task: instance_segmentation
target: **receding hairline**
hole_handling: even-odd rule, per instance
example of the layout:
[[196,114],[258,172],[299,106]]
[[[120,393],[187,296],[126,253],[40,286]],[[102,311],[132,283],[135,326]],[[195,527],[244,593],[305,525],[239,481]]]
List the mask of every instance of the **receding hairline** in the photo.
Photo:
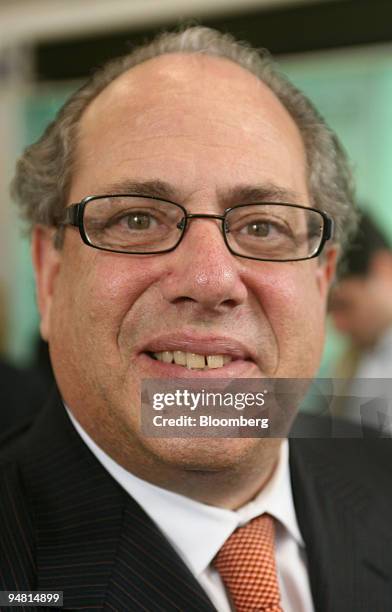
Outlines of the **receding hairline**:
[[[209,77],[218,88],[219,79],[231,85],[240,82],[240,78],[232,78],[237,75],[249,80],[250,87],[245,93],[249,93],[249,97],[260,94],[260,114],[270,100],[272,103],[273,113],[276,114],[276,108],[291,132],[295,133],[302,150],[306,164],[306,147],[303,135],[297,122],[278,96],[266,82],[252,71],[230,58],[209,54],[208,52],[176,51],[165,53],[136,64],[120,74],[111,81],[91,99],[82,112],[76,124],[74,157],[77,158],[78,147],[80,132],[83,128],[87,118],[88,122],[90,113],[100,112],[100,103],[109,96],[108,104],[111,94],[116,102],[123,91],[126,96],[134,94],[133,100],[143,100],[143,94],[137,89],[132,90],[132,82],[134,75],[138,76],[142,70],[160,71],[164,80],[165,78],[180,82],[180,89],[187,81],[195,90],[201,81],[197,78],[189,79],[189,66],[183,66],[191,61],[191,66],[202,67],[204,72],[208,71]],[[243,94],[244,90],[243,82],[238,88]],[[176,63],[181,69],[176,73],[175,69]],[[222,66],[225,68],[222,73]],[[211,70],[212,66],[216,70]],[[103,107],[105,111],[105,101]],[[98,115],[92,119],[97,119]]]
[[[298,127],[296,122],[285,106],[270,86],[259,76],[233,59],[227,57],[215,55],[207,51],[169,51],[155,57],[149,58],[129,68],[114,78],[89,101],[79,118],[80,121],[89,108],[104,95],[110,93],[111,90],[118,92],[122,87],[127,88],[134,77],[138,78],[138,73],[161,66],[160,72],[163,78],[175,80],[175,76],[180,77],[181,73],[186,75],[181,81],[183,85],[186,81],[191,82],[184,70],[180,70],[176,73],[175,69],[176,65],[182,69],[185,63],[190,63],[195,66],[200,65],[207,64],[208,71],[213,79],[213,71],[216,77],[227,78],[229,81],[230,72],[234,73],[242,74],[247,77],[254,88],[268,93],[279,105],[294,124]],[[210,70],[215,66],[220,67],[220,70]],[[234,86],[239,79],[233,79],[232,82]],[[221,66],[228,68],[222,72]],[[135,92],[138,94],[143,92]]]

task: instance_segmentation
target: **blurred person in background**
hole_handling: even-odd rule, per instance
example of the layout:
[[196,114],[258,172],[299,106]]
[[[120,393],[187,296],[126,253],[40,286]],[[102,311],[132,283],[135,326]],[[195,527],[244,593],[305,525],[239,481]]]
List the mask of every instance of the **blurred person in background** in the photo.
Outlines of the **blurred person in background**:
[[334,400],[328,407],[332,414],[348,423],[350,422],[376,429],[386,436],[390,436],[392,431],[392,415],[390,401],[392,390],[392,251],[389,243],[384,234],[368,214],[363,212],[359,225],[338,266],[337,282],[331,290],[329,302],[329,310],[336,328],[347,340],[347,344],[334,369],[334,376],[345,381],[341,381],[342,395]]
[[209,28],[196,27],[165,35],[106,66],[70,98],[40,140],[26,150],[19,163],[13,191],[31,226],[42,336],[48,340],[58,391],[29,431],[16,434],[2,450],[0,460],[0,590],[62,590],[66,610],[226,612],[260,610],[295,612],[351,612],[392,609],[391,489],[390,485],[391,440],[319,440],[248,437],[150,437],[141,428],[141,381],[147,378],[200,380],[204,378],[309,379],[316,375],[324,345],[327,298],[340,245],[355,220],[348,163],[337,139],[305,96],[276,70],[269,57]]
[[368,214],[363,213],[358,228],[338,267],[338,281],[330,292],[329,309],[336,329],[348,339],[349,345],[335,370],[338,377],[373,378],[392,378],[392,249],[386,237]]

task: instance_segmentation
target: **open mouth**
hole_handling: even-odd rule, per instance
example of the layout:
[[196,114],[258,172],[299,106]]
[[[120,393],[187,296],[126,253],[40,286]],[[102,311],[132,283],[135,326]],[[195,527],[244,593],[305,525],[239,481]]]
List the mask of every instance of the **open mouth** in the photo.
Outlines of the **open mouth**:
[[168,364],[175,364],[186,368],[190,370],[207,370],[221,368],[225,365],[233,361],[233,357],[228,355],[220,354],[212,354],[210,355],[191,352],[186,352],[178,350],[171,351],[169,350],[158,352],[146,352],[150,357],[158,361]]
[[258,369],[253,351],[242,342],[231,337],[215,334],[197,334],[192,331],[182,329],[157,335],[153,338],[147,339],[139,346],[135,347],[141,359],[140,363],[144,374],[160,377],[183,377],[230,378],[253,377]]

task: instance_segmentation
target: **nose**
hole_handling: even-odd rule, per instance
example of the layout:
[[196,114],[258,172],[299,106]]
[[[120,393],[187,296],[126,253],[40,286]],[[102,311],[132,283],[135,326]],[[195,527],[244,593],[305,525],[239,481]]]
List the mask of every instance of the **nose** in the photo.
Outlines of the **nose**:
[[243,266],[241,259],[231,254],[225,244],[220,221],[214,219],[194,218],[189,221],[184,237],[177,249],[167,255],[166,260],[167,265],[166,272],[161,281],[161,289],[164,297],[172,303],[191,303],[199,305],[202,309],[220,311],[230,309],[244,302],[247,295],[247,289],[241,275],[241,270]]

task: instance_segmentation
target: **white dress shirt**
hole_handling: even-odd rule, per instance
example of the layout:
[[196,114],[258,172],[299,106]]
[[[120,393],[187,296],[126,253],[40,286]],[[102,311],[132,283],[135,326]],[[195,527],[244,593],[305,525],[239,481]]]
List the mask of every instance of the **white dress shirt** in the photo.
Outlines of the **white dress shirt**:
[[288,440],[283,442],[277,467],[268,483],[254,499],[235,511],[207,505],[156,486],[133,475],[118,464],[99,448],[67,409],[69,416],[76,430],[94,455],[107,471],[137,502],[158,526],[202,586],[219,612],[232,612],[230,600],[219,574],[211,564],[213,558],[236,528],[245,524],[255,517],[267,512],[276,519],[275,551],[282,605],[284,612],[314,612],[308,576],[304,544],[298,525],[293,502],[288,457]]

